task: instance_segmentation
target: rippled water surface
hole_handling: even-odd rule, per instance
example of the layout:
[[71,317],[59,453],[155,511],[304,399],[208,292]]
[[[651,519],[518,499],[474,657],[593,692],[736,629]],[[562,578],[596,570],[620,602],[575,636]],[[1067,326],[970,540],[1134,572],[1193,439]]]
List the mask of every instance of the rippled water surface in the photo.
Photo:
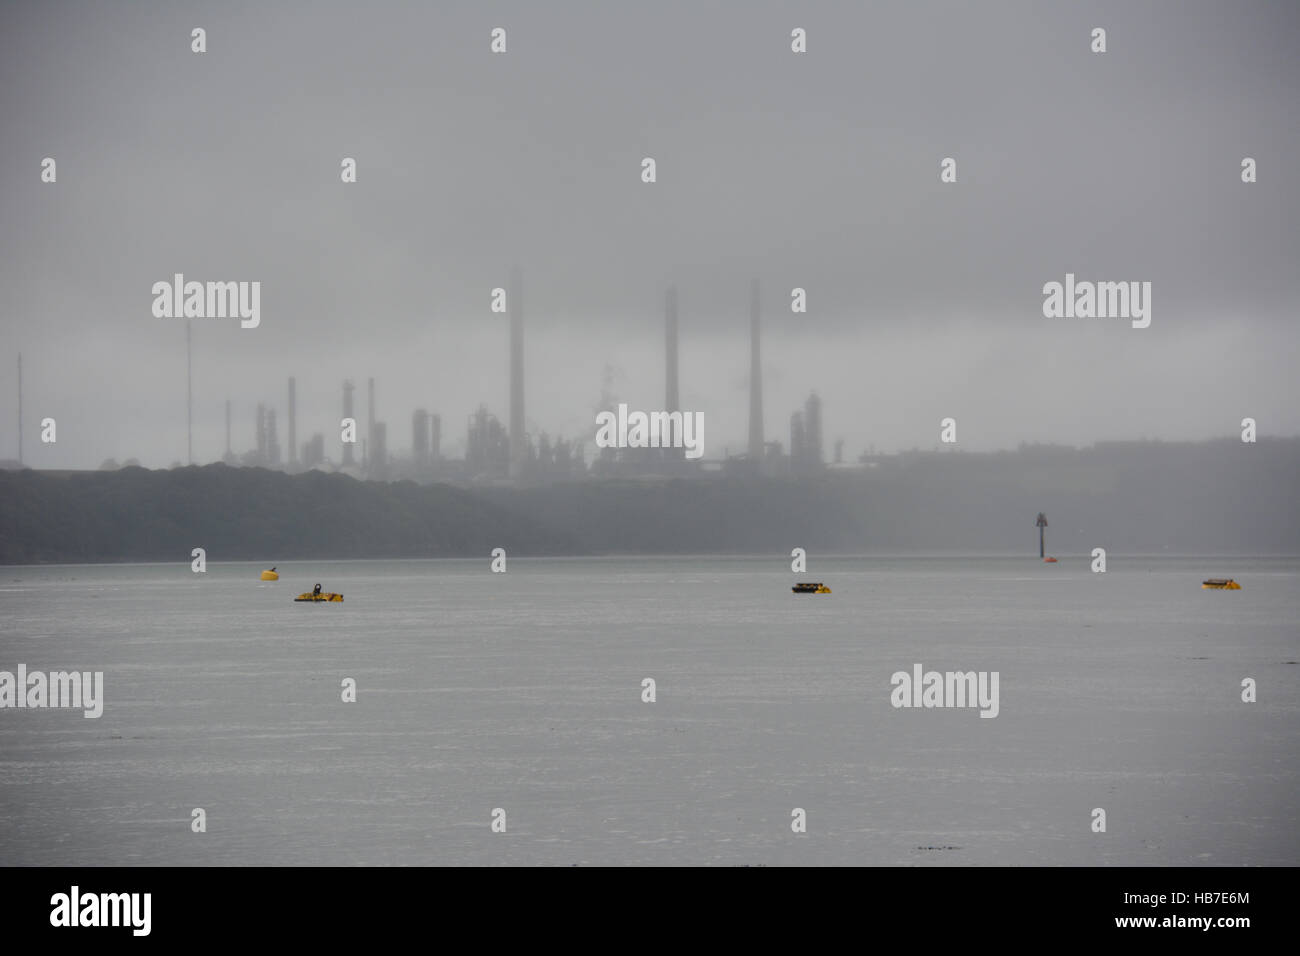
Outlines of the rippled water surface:
[[[796,576],[777,558],[510,559],[507,574],[490,574],[488,560],[280,564],[281,582],[261,583],[254,565],[211,564],[198,575],[187,564],[0,568],[0,669],[104,671],[105,711],[97,721],[70,710],[0,709],[0,864],[261,864],[1300,864],[1300,560],[1111,557],[1106,574],[1091,574],[1086,556],[1046,566],[1031,558],[810,558],[810,574]],[[982,720],[975,709],[894,709],[890,675],[920,662],[926,670],[999,672],[999,716]],[[290,598],[317,583],[346,595],[343,604],[297,605]],[[826,581],[832,595],[791,595],[794,579]],[[1202,578],[1234,575],[1243,591],[1202,591]],[[1242,703],[1242,679],[1257,681],[1258,703]],[[791,832],[793,808],[806,810],[807,834]],[[207,833],[191,832],[191,810],[206,810]],[[1090,832],[1095,807],[1107,811],[1107,833]],[[655,679],[657,702],[642,703],[642,679]],[[341,701],[343,678],[356,680],[357,702]],[[506,811],[506,833],[491,831],[493,808]]]

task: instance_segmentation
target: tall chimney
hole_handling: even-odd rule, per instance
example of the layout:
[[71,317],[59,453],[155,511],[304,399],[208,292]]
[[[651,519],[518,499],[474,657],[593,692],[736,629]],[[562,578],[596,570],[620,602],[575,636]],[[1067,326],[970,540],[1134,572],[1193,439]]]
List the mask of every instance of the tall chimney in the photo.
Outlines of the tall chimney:
[[[677,293],[675,288],[669,287],[666,297],[666,313],[665,334],[666,354],[665,358],[666,380],[665,411],[670,413],[679,411],[678,356],[678,332]],[[675,450],[678,439],[677,435],[671,433],[673,427],[669,424],[670,434],[667,438],[666,456],[677,457],[680,453]]]
[[806,447],[809,467],[814,470],[819,469],[823,466],[822,426],[821,401],[814,391],[805,402],[805,433]]
[[417,465],[422,466],[428,463],[429,437],[429,413],[424,409],[416,409],[413,414],[412,421],[412,458]]
[[796,411],[791,415],[790,426],[790,457],[791,473],[800,474],[806,469],[806,432],[803,413]]
[[264,467],[267,463],[266,411],[264,404],[258,404],[256,412],[256,443],[259,465]]
[[[354,418],[353,411],[353,397],[354,385],[349,379],[343,383],[343,418],[347,419]],[[353,447],[353,443],[343,442],[342,466],[350,466],[355,465]]]
[[280,463],[280,449],[277,431],[277,416],[274,408],[268,408],[266,415],[267,455],[269,465],[277,467]]
[[192,453],[192,373],[191,350],[191,322],[187,320],[186,329],[187,363],[187,464],[193,464]]
[[759,289],[759,280],[753,279],[751,285],[751,360],[750,383],[749,433],[748,450],[749,458],[756,464],[762,461],[764,452],[762,392],[760,350]]
[[231,456],[231,404],[228,398],[225,403],[226,444],[225,455],[227,459]]
[[20,352],[17,360],[18,380],[18,459],[20,467],[23,462],[23,414],[22,403],[23,399],[22,376],[22,357]]
[[295,466],[298,462],[298,455],[296,441],[296,385],[295,378],[290,376],[288,382],[288,462],[290,466]]
[[366,438],[368,448],[363,456],[364,461],[368,463],[375,450],[375,379],[371,376],[368,380],[368,426]]
[[510,403],[509,426],[509,477],[516,481],[521,477],[526,454],[524,386],[523,318],[522,305],[522,284],[519,270],[516,266],[511,273],[508,306],[510,317]]

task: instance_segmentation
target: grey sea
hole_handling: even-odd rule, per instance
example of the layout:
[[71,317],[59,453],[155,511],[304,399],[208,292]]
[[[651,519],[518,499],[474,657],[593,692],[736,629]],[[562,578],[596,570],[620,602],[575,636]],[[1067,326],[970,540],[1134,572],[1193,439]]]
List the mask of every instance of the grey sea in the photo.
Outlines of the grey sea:
[[[488,560],[280,563],[281,581],[260,583],[258,565],[210,563],[202,575],[176,565],[0,567],[0,671],[103,671],[103,716],[93,720],[74,709],[0,709],[0,863],[11,865],[447,865],[1297,865],[1300,849],[1300,559],[1110,557],[1106,573],[1091,573],[1089,556],[1065,556],[1054,566],[1029,557],[811,558],[803,576],[775,558],[515,559],[493,574]],[[998,715],[990,720],[973,707],[895,708],[892,674],[927,670],[999,673]],[[294,604],[315,583],[346,595],[343,604]],[[791,595],[793,580],[825,581],[831,595]],[[1242,591],[1201,590],[1204,577],[1235,576]],[[194,809],[203,808],[207,831],[193,832]],[[1258,700],[1243,702],[1244,680],[1254,680]],[[356,681],[355,703],[343,701],[346,678]],[[644,679],[654,679],[655,701],[643,702]],[[806,833],[794,832],[795,809],[804,810]],[[1105,832],[1094,832],[1095,809],[1105,810]]]

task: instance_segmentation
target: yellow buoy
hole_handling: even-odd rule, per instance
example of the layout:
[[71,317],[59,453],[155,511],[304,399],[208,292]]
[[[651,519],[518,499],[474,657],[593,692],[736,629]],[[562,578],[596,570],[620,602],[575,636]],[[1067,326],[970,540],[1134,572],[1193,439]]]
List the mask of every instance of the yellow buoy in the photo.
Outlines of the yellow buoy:
[[278,581],[279,576],[274,567],[271,569],[262,571],[260,578],[263,581]]

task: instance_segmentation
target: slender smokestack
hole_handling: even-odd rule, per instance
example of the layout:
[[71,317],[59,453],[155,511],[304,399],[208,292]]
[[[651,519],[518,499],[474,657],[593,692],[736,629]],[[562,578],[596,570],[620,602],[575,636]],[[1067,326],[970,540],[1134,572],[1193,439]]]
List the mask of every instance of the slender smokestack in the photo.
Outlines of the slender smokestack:
[[22,356],[19,352],[17,365],[18,367],[18,459],[20,467],[23,463],[23,411],[22,406],[23,398],[22,375]]
[[191,350],[191,322],[187,321],[186,330],[187,362],[187,463],[192,465],[192,373]]
[[225,403],[226,444],[225,451],[225,457],[228,458],[232,455],[231,448],[231,404],[228,398]]
[[279,466],[281,460],[277,429],[277,416],[274,408],[269,408],[266,413],[267,456],[270,466]]
[[791,414],[790,429],[790,461],[792,473],[798,474],[804,472],[806,465],[806,433],[803,413],[797,411]]
[[510,317],[510,357],[509,476],[513,479],[521,478],[526,452],[525,423],[522,284],[519,269],[515,268],[511,273],[508,306]]
[[820,469],[824,464],[823,457],[821,401],[815,392],[810,395],[805,404],[805,438],[808,464],[810,469],[815,470]]
[[[343,418],[348,419],[353,418],[353,383],[348,379],[343,384]],[[343,442],[342,465],[346,467],[354,465],[353,443]]]
[[[667,292],[666,299],[665,339],[666,351],[665,359],[666,379],[665,411],[671,413],[679,410],[678,355],[678,330],[677,293],[675,288],[670,287]],[[667,454],[673,456],[677,435],[669,435]]]
[[416,409],[413,414],[412,421],[412,457],[415,463],[422,466],[428,463],[429,431],[429,413],[424,409]]
[[366,440],[368,447],[364,445],[363,461],[369,462],[370,458],[375,448],[375,379],[371,376],[368,380],[368,426]]
[[759,283],[756,278],[751,284],[751,360],[750,383],[749,434],[748,450],[749,458],[756,463],[761,461],[764,452],[762,392],[760,350]]
[[291,376],[288,381],[288,460],[290,465],[297,465],[298,457],[296,441],[296,383],[295,378]]

